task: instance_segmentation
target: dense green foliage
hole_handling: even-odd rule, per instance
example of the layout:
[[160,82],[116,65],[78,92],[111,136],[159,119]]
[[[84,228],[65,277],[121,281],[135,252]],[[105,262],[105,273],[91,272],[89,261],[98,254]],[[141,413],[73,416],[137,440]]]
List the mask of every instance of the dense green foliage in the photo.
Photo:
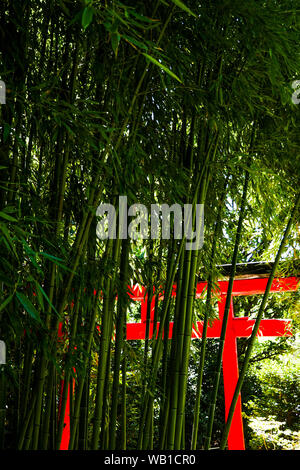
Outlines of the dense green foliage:
[[[282,274],[297,275],[295,260],[299,259],[299,229],[295,223],[299,214],[299,107],[292,102],[292,82],[299,78],[300,3],[289,0],[168,1],[90,0],[2,0],[0,7],[1,79],[6,83],[6,104],[1,104],[0,147],[0,338],[7,344],[7,364],[0,371],[0,446],[13,449],[55,449],[60,447],[68,387],[74,377],[76,386],[71,401],[71,430],[70,449],[160,448],[171,449],[214,447],[221,443],[223,409],[221,363],[224,335],[216,342],[191,342],[191,325],[198,317],[207,323],[216,316],[214,286],[220,275],[217,266],[232,263],[231,282],[238,262],[283,260]],[[127,195],[129,204],[205,204],[204,246],[199,250],[185,251],[185,240],[100,240],[96,237],[97,207],[104,202],[118,205],[118,195]],[[164,290],[164,300],[156,303],[154,319],[161,322],[157,341],[125,342],[125,319],[139,318],[138,305],[129,303],[126,293],[128,283]],[[262,316],[292,314],[298,328],[296,313],[297,294],[287,294],[277,299],[266,296],[240,305],[240,313]],[[194,287],[198,279],[208,280],[208,292],[201,301],[194,301]],[[163,339],[163,328],[174,319],[173,340]],[[176,301],[170,297],[174,281],[178,284]],[[253,344],[241,352],[242,359],[251,355]],[[59,404],[61,379],[66,385]]]
[[249,447],[253,449],[264,449],[268,450],[277,449],[299,449],[300,436],[299,421],[300,414],[299,409],[299,337],[297,342],[293,344],[289,353],[285,352],[283,356],[278,355],[271,359],[267,359],[258,365],[254,362],[248,373],[249,377],[249,388],[247,391],[250,395],[245,406],[245,415],[247,416]]

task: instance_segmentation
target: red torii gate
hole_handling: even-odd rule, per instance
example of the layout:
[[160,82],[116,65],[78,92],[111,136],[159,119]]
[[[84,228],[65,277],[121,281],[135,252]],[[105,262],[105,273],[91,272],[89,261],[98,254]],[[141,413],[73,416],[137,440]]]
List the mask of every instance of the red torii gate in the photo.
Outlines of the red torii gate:
[[[238,378],[237,338],[250,336],[256,319],[245,317],[234,317],[232,297],[231,301],[222,361],[225,402],[225,419],[227,417],[233,395]],[[145,340],[146,330],[147,300],[146,288],[137,286],[130,288],[128,293],[132,301],[141,301],[141,323],[127,323],[126,340]],[[240,394],[235,410],[228,438],[228,450],[245,450],[243,429],[241,399]],[[260,324],[258,336],[270,337],[287,336],[292,336],[292,320],[276,319],[263,319]],[[247,279],[235,279],[233,285],[232,296],[244,296],[264,293],[268,281],[267,277]],[[218,301],[219,319],[215,319],[207,330],[207,338],[219,338],[220,336],[228,286],[228,281],[219,281]],[[295,277],[274,278],[270,292],[296,291],[299,278]],[[67,450],[70,436],[70,412],[69,397],[66,405],[64,427],[60,449]],[[198,339],[202,337],[203,322],[199,320],[192,330],[192,339]],[[155,297],[153,296],[151,304],[149,338],[153,337],[154,317],[154,309]],[[208,282],[198,282],[196,292],[196,298],[201,297]],[[169,322],[169,339],[172,338],[173,322]],[[176,296],[176,288],[174,284],[172,296]],[[160,294],[159,299],[164,297]]]

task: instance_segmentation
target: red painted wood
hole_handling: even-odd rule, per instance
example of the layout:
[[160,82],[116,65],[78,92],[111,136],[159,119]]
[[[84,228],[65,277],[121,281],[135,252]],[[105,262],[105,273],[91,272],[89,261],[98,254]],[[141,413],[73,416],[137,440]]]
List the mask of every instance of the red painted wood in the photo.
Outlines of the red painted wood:
[[[243,296],[259,294],[264,294],[267,284],[269,278],[254,278],[252,279],[236,279],[233,284],[233,288],[232,293],[233,296]],[[286,278],[276,278],[273,280],[270,292],[291,291],[297,290],[297,284],[299,283],[299,279],[295,277],[290,277]],[[228,281],[218,281],[219,291],[217,292],[221,295],[227,293],[228,287]],[[202,282],[197,284],[197,292],[196,296],[200,297],[204,288],[205,288],[207,284],[206,282]]]
[[[223,353],[223,369],[225,404],[225,411],[226,419],[238,378],[238,359],[236,338],[241,337],[247,337],[251,335],[255,320],[246,317],[234,318],[233,304],[231,299],[231,303]],[[127,323],[127,340],[145,340],[146,328],[147,293],[145,288],[137,285],[128,287],[128,294],[132,301],[141,301],[141,323]],[[233,450],[241,450],[245,449],[243,430],[241,402],[241,396],[239,396],[228,438],[228,449]],[[274,319],[262,319],[257,336],[267,336],[271,337],[292,335],[292,320]],[[252,279],[236,279],[233,284],[232,296],[239,296],[263,294],[269,278],[254,278]],[[219,281],[218,285],[219,289],[215,293],[219,298],[219,319],[215,319],[207,329],[207,338],[220,338],[222,320],[228,286],[228,281]],[[271,287],[271,292],[290,291],[296,291],[299,279],[294,277],[275,278]],[[65,425],[62,438],[61,449],[67,449],[70,435],[70,417],[68,400],[65,417]],[[202,338],[203,322],[197,322],[192,329],[192,339]],[[153,297],[151,304],[150,326],[149,337],[153,336],[153,322],[155,297]],[[207,282],[199,282],[197,286],[196,297],[201,297],[206,286]],[[169,338],[172,339],[173,322],[169,322]],[[172,295],[176,297],[176,285],[174,285]],[[163,294],[159,294],[159,299],[163,300]],[[59,337],[63,336],[60,326]],[[158,322],[157,331],[159,326]]]
[[[70,385],[69,387],[67,399],[65,410],[64,425],[60,447],[60,450],[68,450],[70,435]],[[63,389],[64,385],[64,381],[62,379],[61,384],[61,393],[60,397],[62,397]],[[59,408],[61,408],[61,404],[60,402]],[[73,387],[74,385],[74,380],[73,382]]]
[[[269,337],[278,336],[292,336],[292,320],[276,319],[262,319],[260,325],[258,332],[258,336],[271,336]],[[234,318],[233,327],[236,337],[249,337],[251,334],[255,323],[255,319],[250,319],[246,317],[239,318]]]
[[[239,372],[238,364],[237,343],[234,328],[234,321],[233,302],[231,297],[231,301],[227,326],[222,360],[223,368],[224,395],[225,401],[225,419],[227,419],[228,414],[238,378]],[[228,448],[231,450],[245,450],[245,444],[244,440],[242,416],[241,394],[239,394],[228,437]],[[218,303],[220,319],[223,319],[226,300],[226,296],[223,295]]]

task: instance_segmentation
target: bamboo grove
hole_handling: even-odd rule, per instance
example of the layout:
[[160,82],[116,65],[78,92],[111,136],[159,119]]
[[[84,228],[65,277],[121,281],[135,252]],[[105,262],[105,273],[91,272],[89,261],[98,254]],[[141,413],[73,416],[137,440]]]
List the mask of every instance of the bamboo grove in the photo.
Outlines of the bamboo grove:
[[[0,367],[0,448],[42,450],[60,448],[67,402],[70,398],[71,426],[69,449],[208,449],[214,446],[215,413],[221,386],[222,356],[230,298],[228,294],[221,335],[217,345],[207,408],[206,432],[199,432],[199,412],[202,407],[207,355],[207,327],[214,315],[215,290],[221,264],[232,264],[229,291],[232,286],[237,262],[249,261],[247,247],[251,240],[252,222],[261,229],[254,241],[254,260],[264,260],[265,253],[273,254],[273,278],[282,254],[287,248],[290,262],[297,257],[295,222],[299,213],[299,108],[292,101],[292,82],[299,77],[300,1],[180,1],[4,0],[0,4],[1,78],[6,84],[6,104],[1,105],[0,263],[1,267],[0,337],[7,345],[7,364]],[[98,239],[96,210],[100,203],[117,204],[119,195],[126,195],[130,204],[204,204],[205,212],[204,246],[198,250],[185,250],[185,239]],[[126,342],[126,323],[130,317],[138,321],[139,310],[127,297],[127,285],[147,286],[147,319],[145,340],[138,344]],[[196,390],[193,405],[193,422],[186,422],[189,387],[192,324],[198,317],[204,320],[203,337],[198,341]],[[200,278],[209,282],[202,304],[195,300],[195,285]],[[150,310],[153,293],[165,292],[161,302],[155,295],[154,322],[155,335],[149,336]],[[249,344],[237,391],[241,389],[255,338],[255,333]],[[256,333],[268,299],[268,288],[257,316]],[[230,420],[222,431],[221,448],[225,448]],[[169,341],[166,327],[174,320],[173,337]],[[171,297],[173,284],[177,285],[177,298]]]

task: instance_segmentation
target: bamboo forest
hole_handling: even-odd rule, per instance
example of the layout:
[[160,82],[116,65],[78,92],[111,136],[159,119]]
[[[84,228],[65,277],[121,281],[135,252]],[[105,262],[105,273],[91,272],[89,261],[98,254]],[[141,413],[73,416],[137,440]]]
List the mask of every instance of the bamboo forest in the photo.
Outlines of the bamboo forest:
[[154,452],[185,452],[191,461],[196,452],[231,451],[300,451],[300,227],[300,0],[1,0],[0,9],[0,449],[19,451],[74,451]]

